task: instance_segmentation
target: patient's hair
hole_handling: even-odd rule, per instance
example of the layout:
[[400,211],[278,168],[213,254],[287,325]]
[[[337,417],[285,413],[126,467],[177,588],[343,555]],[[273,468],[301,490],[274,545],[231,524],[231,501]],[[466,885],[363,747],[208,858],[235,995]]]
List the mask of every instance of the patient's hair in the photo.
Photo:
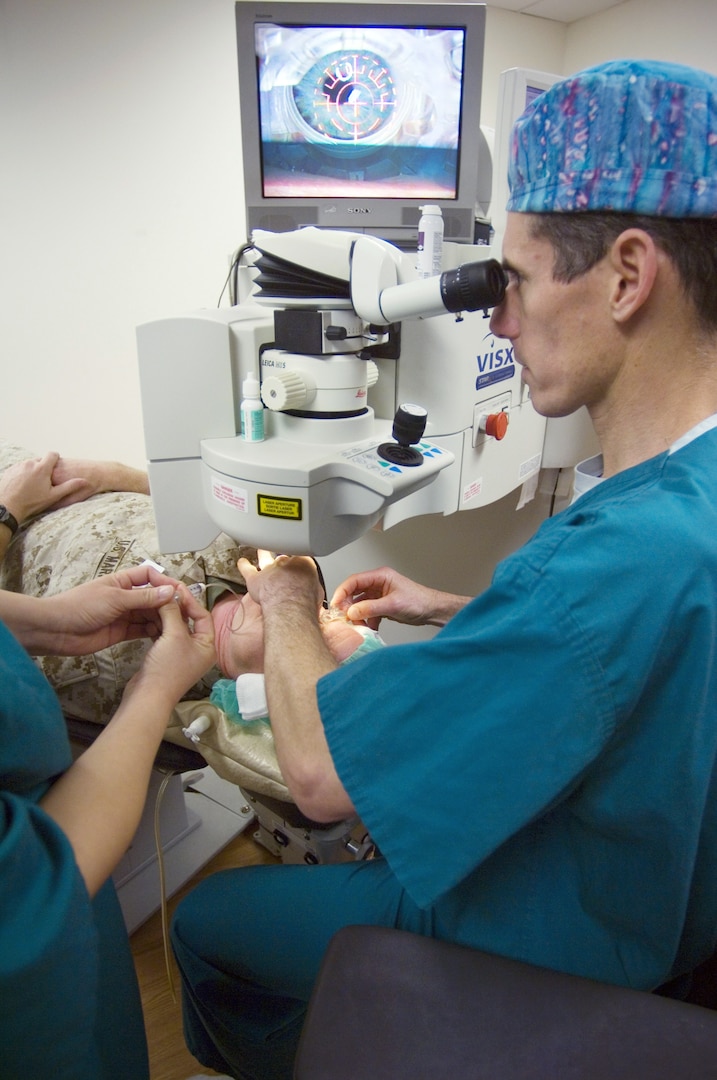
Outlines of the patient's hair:
[[566,283],[587,272],[604,257],[613,241],[626,229],[637,228],[647,232],[672,262],[680,278],[685,295],[692,303],[703,330],[711,334],[717,332],[717,219],[681,219],[608,212],[584,212],[580,213],[550,213],[533,215],[531,226],[532,235],[549,241],[555,250],[554,278]]

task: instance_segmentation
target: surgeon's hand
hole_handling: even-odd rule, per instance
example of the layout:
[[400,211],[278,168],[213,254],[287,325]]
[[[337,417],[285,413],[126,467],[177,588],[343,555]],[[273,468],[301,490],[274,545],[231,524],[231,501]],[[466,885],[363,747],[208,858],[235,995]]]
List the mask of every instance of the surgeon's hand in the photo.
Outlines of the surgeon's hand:
[[443,626],[458,611],[470,601],[470,597],[445,593],[419,584],[407,578],[388,567],[353,574],[338,586],[331,600],[331,606],[344,610],[349,620],[356,623],[365,622],[370,628],[377,630],[382,618],[409,625],[428,625]]
[[147,637],[156,638],[162,631],[161,606],[172,601],[179,584],[149,566],[139,566],[96,579],[51,597],[37,598],[4,593],[0,597],[0,615],[4,616],[4,608],[12,609],[14,617],[10,616],[10,628],[33,655],[85,655],[124,641]]
[[250,596],[260,605],[265,613],[275,604],[287,605],[296,604],[318,613],[323,603],[323,589],[319,580],[315,561],[311,557],[279,555],[274,557],[261,549],[258,553],[259,569],[245,558],[238,559],[237,567],[244,578]]

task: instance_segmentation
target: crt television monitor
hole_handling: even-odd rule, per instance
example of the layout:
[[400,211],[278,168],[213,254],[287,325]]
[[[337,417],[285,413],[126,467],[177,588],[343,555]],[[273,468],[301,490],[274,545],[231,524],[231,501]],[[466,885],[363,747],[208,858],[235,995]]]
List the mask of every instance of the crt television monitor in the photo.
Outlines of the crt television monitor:
[[494,249],[499,258],[506,219],[506,207],[509,195],[508,176],[508,166],[511,134],[514,123],[537,96],[547,90],[563,76],[555,74],[517,67],[502,72],[499,79],[496,124],[494,136],[494,157],[493,180],[490,213]]
[[421,205],[434,202],[442,207],[446,240],[474,242],[480,154],[489,152],[479,124],[485,26],[485,4],[466,3],[334,3],[288,0],[260,5],[254,0],[237,0],[236,11],[239,87],[247,228],[286,231],[310,225],[370,232],[407,249],[415,247]]

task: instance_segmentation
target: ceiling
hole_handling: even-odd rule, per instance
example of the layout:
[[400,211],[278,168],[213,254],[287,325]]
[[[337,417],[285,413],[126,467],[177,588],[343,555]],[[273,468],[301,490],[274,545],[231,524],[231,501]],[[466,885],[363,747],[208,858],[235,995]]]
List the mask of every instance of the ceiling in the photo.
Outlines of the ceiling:
[[489,6],[569,23],[617,6],[625,0],[487,0]]

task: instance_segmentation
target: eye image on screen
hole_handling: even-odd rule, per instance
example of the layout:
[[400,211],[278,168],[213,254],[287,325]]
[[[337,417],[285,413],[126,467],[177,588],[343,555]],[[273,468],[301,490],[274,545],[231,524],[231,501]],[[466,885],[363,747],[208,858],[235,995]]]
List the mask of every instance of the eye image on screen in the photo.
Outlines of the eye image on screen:
[[259,89],[263,191],[264,197],[340,197],[451,199],[457,196],[464,30],[456,29],[305,27],[256,24],[255,43]]
[[312,67],[295,89],[294,96],[299,113],[310,126],[330,139],[356,144],[374,138],[384,125],[391,123],[396,107],[396,89],[389,67],[382,56],[366,51],[344,51],[329,53]]

